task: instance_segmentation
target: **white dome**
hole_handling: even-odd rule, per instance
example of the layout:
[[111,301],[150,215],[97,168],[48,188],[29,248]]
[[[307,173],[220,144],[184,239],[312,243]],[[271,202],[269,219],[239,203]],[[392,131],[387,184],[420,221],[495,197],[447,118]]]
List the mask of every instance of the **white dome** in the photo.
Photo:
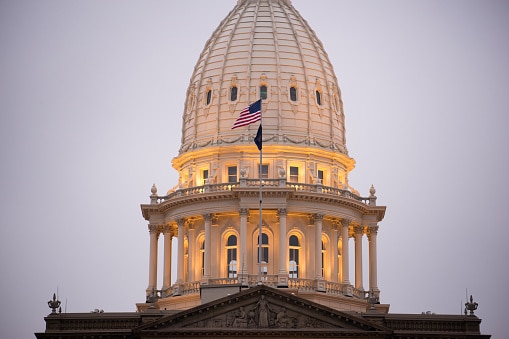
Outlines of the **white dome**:
[[344,118],[340,91],[334,71],[322,44],[314,32],[288,0],[239,0],[237,4],[214,32],[205,45],[193,72],[188,89],[183,117],[182,142],[179,154],[210,146],[238,146],[252,141],[259,124],[235,129],[231,129],[241,110],[261,97],[261,85],[267,88],[266,98],[262,102],[263,136],[264,145],[307,146],[335,151],[346,155]]

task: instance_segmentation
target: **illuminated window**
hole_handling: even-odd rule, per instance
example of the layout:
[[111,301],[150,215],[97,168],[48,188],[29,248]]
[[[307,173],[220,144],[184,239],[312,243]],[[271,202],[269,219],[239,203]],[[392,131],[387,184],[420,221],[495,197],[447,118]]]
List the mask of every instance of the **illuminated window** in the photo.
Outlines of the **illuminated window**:
[[296,87],[292,87],[294,86],[290,87],[290,100],[293,101],[297,101],[297,91]]
[[318,105],[322,105],[322,100],[320,91],[317,90],[316,93],[316,101]]
[[322,250],[321,254],[322,258],[321,269],[321,276],[324,277],[325,271],[325,257],[326,249],[324,244],[322,240]]
[[237,166],[232,166],[228,167],[228,183],[236,183],[237,181]]
[[[262,234],[261,255],[262,255],[261,266],[262,264],[261,270],[263,275],[267,275],[268,271],[269,255],[269,242],[267,234],[263,233]],[[260,263],[260,253],[259,248],[257,250],[258,255],[257,257],[259,265]],[[258,236],[258,240],[257,244],[259,245],[260,240]]]
[[230,92],[230,100],[232,101],[236,101],[237,99],[238,92],[238,88],[236,86],[232,86],[234,87],[231,87]]
[[210,90],[208,90],[206,94],[206,105],[209,105],[211,103],[211,99],[212,91]]
[[262,85],[260,87],[260,98],[263,99],[267,99],[267,87],[268,86]]
[[209,172],[207,168],[205,171],[204,169],[202,173],[203,185],[205,185],[207,183],[208,175]]
[[290,181],[293,182],[298,182],[299,176],[299,168],[295,166],[290,166]]
[[202,276],[204,275],[204,271],[205,257],[205,243],[203,240],[200,247],[201,257],[201,268]]
[[323,170],[318,170],[318,183],[321,184],[323,183],[324,174]]
[[[262,164],[261,169],[260,178],[265,179],[269,178],[268,177],[268,165],[266,165]],[[258,166],[258,171],[260,171],[260,166]]]
[[227,240],[227,244],[226,248],[227,252],[228,277],[231,278],[236,278],[237,276],[237,237],[234,235],[230,235]]
[[300,244],[298,239],[297,236],[293,235],[289,237],[289,278],[298,278],[299,258]]

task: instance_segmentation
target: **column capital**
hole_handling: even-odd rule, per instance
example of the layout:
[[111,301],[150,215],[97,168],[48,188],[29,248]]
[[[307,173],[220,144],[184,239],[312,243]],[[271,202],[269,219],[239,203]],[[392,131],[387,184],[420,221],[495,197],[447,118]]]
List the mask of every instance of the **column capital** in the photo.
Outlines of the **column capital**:
[[248,216],[249,214],[249,209],[247,208],[240,208],[239,211],[239,215],[242,216]]
[[353,225],[354,234],[357,235],[362,235],[364,232],[364,227],[360,225],[356,224],[358,225]]
[[342,227],[349,227],[349,226],[352,221],[351,219],[343,218],[342,217],[341,222]]
[[323,219],[325,215],[323,214],[315,213],[314,216],[315,223],[317,221],[323,221]]
[[278,216],[286,216],[287,214],[287,209],[285,208],[278,208],[277,212]]
[[184,227],[186,222],[186,218],[180,218],[176,220],[176,222],[179,228],[180,227]]
[[340,222],[338,219],[333,219],[332,222],[332,229],[335,231],[337,231],[341,229]]
[[212,226],[216,226],[218,225],[218,221],[219,219],[217,215],[212,213],[206,213],[201,215],[203,216],[205,222],[210,222]]
[[195,219],[191,218],[187,218],[186,223],[186,227],[187,225],[188,229],[193,229],[194,231],[195,227]]
[[309,214],[307,215],[308,221],[308,226],[313,226],[315,223],[315,215],[313,214]]
[[160,232],[160,228],[159,225],[154,224],[150,224],[148,225],[149,233],[154,233],[158,234]]
[[166,237],[166,235],[173,236],[174,234],[174,229],[173,225],[169,224],[164,224],[162,228],[162,232]]
[[376,236],[378,232],[379,226],[377,225],[367,226],[367,235],[369,240],[371,237],[372,236]]

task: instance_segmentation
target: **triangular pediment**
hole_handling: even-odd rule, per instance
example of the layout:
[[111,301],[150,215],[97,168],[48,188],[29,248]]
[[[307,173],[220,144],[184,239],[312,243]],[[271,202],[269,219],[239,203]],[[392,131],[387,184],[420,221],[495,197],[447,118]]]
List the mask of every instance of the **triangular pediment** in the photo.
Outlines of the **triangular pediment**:
[[166,316],[156,321],[139,327],[136,331],[140,333],[155,335],[162,334],[204,333],[210,331],[216,333],[241,333],[245,331],[272,332],[307,332],[356,333],[387,333],[387,328],[368,321],[352,313],[338,311],[296,296],[279,289],[263,286],[257,286],[199,306],[171,315]]

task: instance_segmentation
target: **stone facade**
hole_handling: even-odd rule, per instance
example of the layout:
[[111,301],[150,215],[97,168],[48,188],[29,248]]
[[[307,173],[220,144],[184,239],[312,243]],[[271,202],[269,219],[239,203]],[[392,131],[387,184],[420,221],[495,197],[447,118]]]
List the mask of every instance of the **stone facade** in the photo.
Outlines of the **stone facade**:
[[481,335],[479,329],[481,320],[474,315],[396,314],[387,314],[379,311],[375,305],[360,313],[339,311],[298,297],[281,289],[262,286],[245,289],[239,292],[184,311],[163,311],[152,307],[143,312],[125,313],[115,313],[51,314],[45,318],[47,326],[45,333],[35,333],[38,339],[69,338],[177,338],[200,337],[215,338],[223,337],[280,338],[407,338],[490,338],[490,335]]
[[[355,165],[346,148],[344,115],[340,89],[332,66],[320,41],[289,0],[240,0],[207,41],[194,70],[187,93],[182,123],[182,146],[172,163],[179,176],[178,184],[161,195],[156,186],[151,187],[150,203],[141,205],[142,215],[147,221],[150,246],[148,284],[145,301],[138,304],[136,313],[84,313],[64,314],[57,312],[60,302],[54,298],[47,303],[53,311],[46,319],[46,331],[36,334],[36,338],[138,338],[231,337],[272,338],[490,338],[479,333],[480,320],[472,313],[478,305],[472,301],[465,306],[472,312],[468,315],[390,314],[388,304],[382,304],[377,277],[377,236],[387,208],[378,205],[374,186],[365,197],[349,185],[348,175]],[[231,129],[240,111],[258,99],[262,99],[263,146],[260,152],[253,142],[259,124]],[[163,242],[163,272],[158,272],[159,245]],[[173,258],[173,238],[177,238],[177,257]],[[171,277],[172,267],[176,263],[177,277]],[[369,247],[363,250],[363,238]],[[156,283],[162,275],[162,286]],[[363,276],[365,266],[369,276]]]

